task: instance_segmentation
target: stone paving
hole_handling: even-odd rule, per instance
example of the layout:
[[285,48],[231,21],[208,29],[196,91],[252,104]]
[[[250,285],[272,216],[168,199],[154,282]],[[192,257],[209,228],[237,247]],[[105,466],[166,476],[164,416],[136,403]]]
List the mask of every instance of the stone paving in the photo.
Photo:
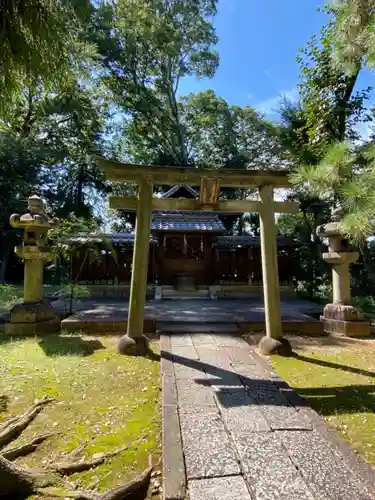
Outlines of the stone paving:
[[319,417],[304,404],[292,406],[288,391],[298,397],[290,388],[283,389],[282,381],[241,337],[213,333],[207,334],[163,335],[161,339],[162,349],[164,462],[165,500],[278,500],[369,500],[374,498],[374,472],[352,453],[346,453],[321,430],[326,428]]
[[[208,299],[196,300],[148,300],[145,307],[145,319],[146,323],[151,321],[162,327],[166,324],[193,324],[212,323],[225,325],[234,324],[240,325],[253,324],[259,324],[261,330],[264,326],[265,317],[263,300],[258,296],[246,299],[226,299],[212,300]],[[80,299],[75,302],[75,313],[62,321],[62,329],[69,331],[89,329],[96,327],[105,331],[107,326],[118,324],[120,332],[125,328],[128,312],[128,300],[88,299]],[[281,302],[282,324],[289,324],[291,328],[299,330],[304,326],[308,333],[323,333],[321,323],[308,315],[318,316],[322,311],[322,307],[308,301],[284,298]],[[66,302],[60,300],[53,303],[54,307],[61,311],[66,310],[67,306]]]

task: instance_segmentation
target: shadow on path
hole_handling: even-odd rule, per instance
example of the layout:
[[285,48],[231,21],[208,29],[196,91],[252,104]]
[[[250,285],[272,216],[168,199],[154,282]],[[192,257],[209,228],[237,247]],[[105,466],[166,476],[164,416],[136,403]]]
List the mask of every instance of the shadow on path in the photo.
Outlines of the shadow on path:
[[[244,374],[219,367],[203,361],[192,359],[165,351],[161,351],[161,358],[168,360],[180,365],[197,370],[197,376],[192,375],[189,380],[200,386],[215,387],[215,392],[222,405],[229,407],[257,404],[273,406],[289,406],[290,404],[287,398],[287,393],[290,388],[284,381],[279,385],[285,389],[281,391],[273,381],[262,378],[252,378]],[[311,406],[319,413],[325,416],[349,413],[375,412],[375,385],[350,385],[348,386],[304,388],[294,388],[296,392],[304,398],[299,401],[300,406]],[[374,377],[375,373],[364,370],[355,369],[354,373],[358,372]],[[249,365],[254,369],[258,368],[260,376],[263,371],[261,365]],[[352,369],[344,365],[336,365],[332,362],[333,368]],[[212,377],[203,377],[204,373]],[[226,397],[229,391],[232,397]],[[199,379],[199,371],[203,373]],[[246,394],[251,397],[246,399]],[[303,355],[298,358],[305,358]],[[310,357],[305,359],[310,361]]]

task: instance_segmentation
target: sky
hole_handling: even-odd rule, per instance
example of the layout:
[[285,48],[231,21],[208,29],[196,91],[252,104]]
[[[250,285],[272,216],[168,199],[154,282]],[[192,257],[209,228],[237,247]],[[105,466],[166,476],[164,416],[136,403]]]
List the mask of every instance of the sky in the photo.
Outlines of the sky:
[[[219,0],[218,11],[214,24],[220,40],[217,47],[220,57],[220,65],[215,76],[211,79],[196,80],[195,78],[187,78],[181,82],[180,93],[182,95],[211,88],[215,89],[216,94],[224,98],[231,104],[252,106],[264,113],[267,118],[277,119],[276,108],[281,97],[285,96],[292,100],[296,99],[298,95],[297,87],[299,75],[299,69],[296,59],[298,49],[306,43],[313,34],[319,34],[320,26],[326,22],[327,16],[322,12],[317,12],[317,8],[323,5],[325,1],[313,0]],[[361,78],[360,85],[372,85],[372,76],[366,73]]]

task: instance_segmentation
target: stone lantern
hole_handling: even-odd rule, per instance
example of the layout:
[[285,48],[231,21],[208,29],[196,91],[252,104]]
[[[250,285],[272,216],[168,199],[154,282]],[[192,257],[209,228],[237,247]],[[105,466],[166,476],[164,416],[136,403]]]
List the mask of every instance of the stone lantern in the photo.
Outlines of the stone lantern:
[[341,207],[337,207],[332,213],[331,222],[317,228],[317,232],[318,236],[328,238],[329,243],[328,252],[322,254],[324,261],[332,265],[332,273],[333,303],[325,306],[323,314],[321,318],[324,324],[324,332],[342,334],[351,337],[370,335],[370,323],[364,320],[363,314],[351,304],[349,265],[357,261],[359,257],[358,252],[352,252],[347,241],[342,235],[341,230],[341,221],[344,214]]
[[28,198],[28,213],[21,216],[15,214],[10,217],[10,223],[12,227],[24,229],[23,245],[15,247],[15,252],[24,262],[24,302],[16,305],[10,310],[10,321],[6,326],[6,333],[13,335],[34,335],[53,332],[60,329],[60,319],[55,309],[43,299],[43,272],[44,264],[52,259],[52,253],[47,241],[48,230],[57,225],[58,219],[49,219],[44,212],[44,204],[41,198],[35,195]]

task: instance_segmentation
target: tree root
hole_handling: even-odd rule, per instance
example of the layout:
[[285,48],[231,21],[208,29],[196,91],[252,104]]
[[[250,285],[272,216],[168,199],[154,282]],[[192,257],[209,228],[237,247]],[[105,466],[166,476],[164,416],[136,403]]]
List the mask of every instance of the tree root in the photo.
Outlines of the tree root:
[[138,500],[146,498],[151,476],[152,468],[151,466],[134,479],[121,486],[110,490],[102,494],[87,490],[75,490],[62,487],[55,487],[37,488],[33,491],[40,495],[49,497],[68,498],[79,500]]
[[3,426],[0,430],[0,450],[19,437],[22,433],[31,423],[46,405],[53,401],[53,400],[45,396],[42,400],[38,401],[29,407],[22,415],[13,418],[9,420],[7,424]]
[[61,463],[50,467],[50,469],[62,475],[71,475],[80,472],[86,471],[96,467],[104,463],[108,459],[117,455],[125,451],[138,442],[142,441],[144,439],[144,435],[142,437],[133,442],[128,445],[121,448],[117,450],[105,453],[102,453],[89,461],[85,461],[74,463],[69,462],[65,463]]
[[4,458],[10,461],[13,461],[18,458],[25,456],[34,452],[40,444],[49,438],[55,435],[55,433],[49,433],[47,434],[41,435],[34,438],[30,441],[23,445],[13,448],[7,450],[3,450],[1,454]]
[[[66,462],[51,466],[44,470],[33,470],[25,469],[12,461],[35,451],[37,446],[54,434],[45,434],[36,437],[26,444],[0,452],[0,499],[20,499],[24,500],[34,493],[43,496],[61,498],[70,498],[78,500],[140,500],[146,498],[150,482],[152,469],[151,460],[148,468],[141,474],[131,481],[118,487],[101,494],[91,490],[83,490],[75,489],[73,484],[66,481],[63,477],[94,468],[102,464],[108,459],[121,453],[146,438],[143,436],[126,446],[114,451],[94,456],[90,461],[72,462]],[[51,399],[46,397],[30,406],[22,415],[10,419],[0,427],[0,449],[17,439],[46,405],[50,403]],[[85,445],[81,445],[68,456],[71,459],[79,454],[83,449]]]

